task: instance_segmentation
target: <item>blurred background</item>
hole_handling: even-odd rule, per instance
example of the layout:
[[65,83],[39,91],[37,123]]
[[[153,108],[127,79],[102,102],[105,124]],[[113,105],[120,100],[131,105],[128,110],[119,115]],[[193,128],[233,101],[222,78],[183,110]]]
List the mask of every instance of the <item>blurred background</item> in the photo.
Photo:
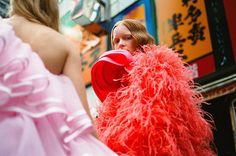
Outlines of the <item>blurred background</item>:
[[[149,33],[155,38],[156,44],[165,45],[173,49],[179,54],[183,61],[187,63],[192,71],[195,82],[201,86],[199,90],[204,96],[208,104],[203,106],[203,109],[210,113],[215,122],[214,137],[214,145],[218,151],[218,156],[235,156],[236,144],[236,47],[236,0],[59,0],[61,27],[61,32],[75,44],[81,56],[82,64],[83,76],[86,87],[89,103],[94,116],[96,115],[96,108],[99,104],[98,99],[94,93],[91,84],[91,75],[90,77],[91,68],[102,53],[111,49],[110,40],[110,32],[113,25],[119,20],[127,18],[135,19],[139,20],[145,24]],[[8,17],[9,0],[0,0],[0,14],[3,18]]]

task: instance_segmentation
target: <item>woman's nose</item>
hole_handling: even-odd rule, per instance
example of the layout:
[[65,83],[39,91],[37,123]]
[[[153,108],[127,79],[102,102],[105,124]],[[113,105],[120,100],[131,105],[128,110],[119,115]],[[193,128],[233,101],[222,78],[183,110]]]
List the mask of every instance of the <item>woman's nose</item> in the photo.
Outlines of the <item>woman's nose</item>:
[[118,45],[118,48],[123,48],[125,46],[125,42],[122,40],[121,40]]

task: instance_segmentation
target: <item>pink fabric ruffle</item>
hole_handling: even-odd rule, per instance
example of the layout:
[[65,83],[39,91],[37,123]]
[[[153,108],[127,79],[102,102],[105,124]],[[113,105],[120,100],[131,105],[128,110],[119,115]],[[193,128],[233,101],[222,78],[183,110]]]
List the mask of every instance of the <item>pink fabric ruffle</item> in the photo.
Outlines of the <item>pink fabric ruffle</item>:
[[93,128],[92,124],[84,109],[72,83],[66,76],[59,76],[51,74],[45,67],[39,56],[31,50],[30,46],[22,42],[15,34],[11,26],[4,23],[0,18],[0,137],[3,141],[0,147],[0,155],[9,156],[80,156],[84,155],[93,156],[97,155],[104,156],[117,155],[102,143],[89,134]]

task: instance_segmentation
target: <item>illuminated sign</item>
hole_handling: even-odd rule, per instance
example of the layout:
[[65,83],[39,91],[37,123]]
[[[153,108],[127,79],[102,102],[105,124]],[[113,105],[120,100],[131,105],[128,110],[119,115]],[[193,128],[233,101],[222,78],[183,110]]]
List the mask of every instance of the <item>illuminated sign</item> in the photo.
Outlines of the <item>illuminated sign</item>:
[[159,42],[161,45],[165,44],[172,48],[179,53],[182,58],[185,62],[189,62],[197,59],[203,56],[212,52],[212,48],[206,11],[204,0],[157,0],[156,7],[157,5],[157,23]]

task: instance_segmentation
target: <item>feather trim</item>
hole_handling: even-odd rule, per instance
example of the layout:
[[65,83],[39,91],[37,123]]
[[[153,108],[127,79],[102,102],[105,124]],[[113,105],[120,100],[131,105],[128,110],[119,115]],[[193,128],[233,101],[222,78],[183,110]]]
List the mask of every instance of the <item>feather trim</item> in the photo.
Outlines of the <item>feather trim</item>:
[[200,108],[204,98],[194,90],[194,84],[191,72],[186,68],[181,60],[176,53],[164,46],[147,45],[149,46],[143,46],[144,53],[137,51],[131,64],[132,68],[129,70],[127,75],[122,78],[129,85],[122,87],[115,92],[109,93],[106,99],[98,109],[99,118],[97,118],[96,125],[100,139],[112,149],[120,155],[137,156],[187,156],[200,156],[198,155],[210,156],[215,155],[210,146],[213,136],[211,129],[211,125],[203,118],[204,113]]

